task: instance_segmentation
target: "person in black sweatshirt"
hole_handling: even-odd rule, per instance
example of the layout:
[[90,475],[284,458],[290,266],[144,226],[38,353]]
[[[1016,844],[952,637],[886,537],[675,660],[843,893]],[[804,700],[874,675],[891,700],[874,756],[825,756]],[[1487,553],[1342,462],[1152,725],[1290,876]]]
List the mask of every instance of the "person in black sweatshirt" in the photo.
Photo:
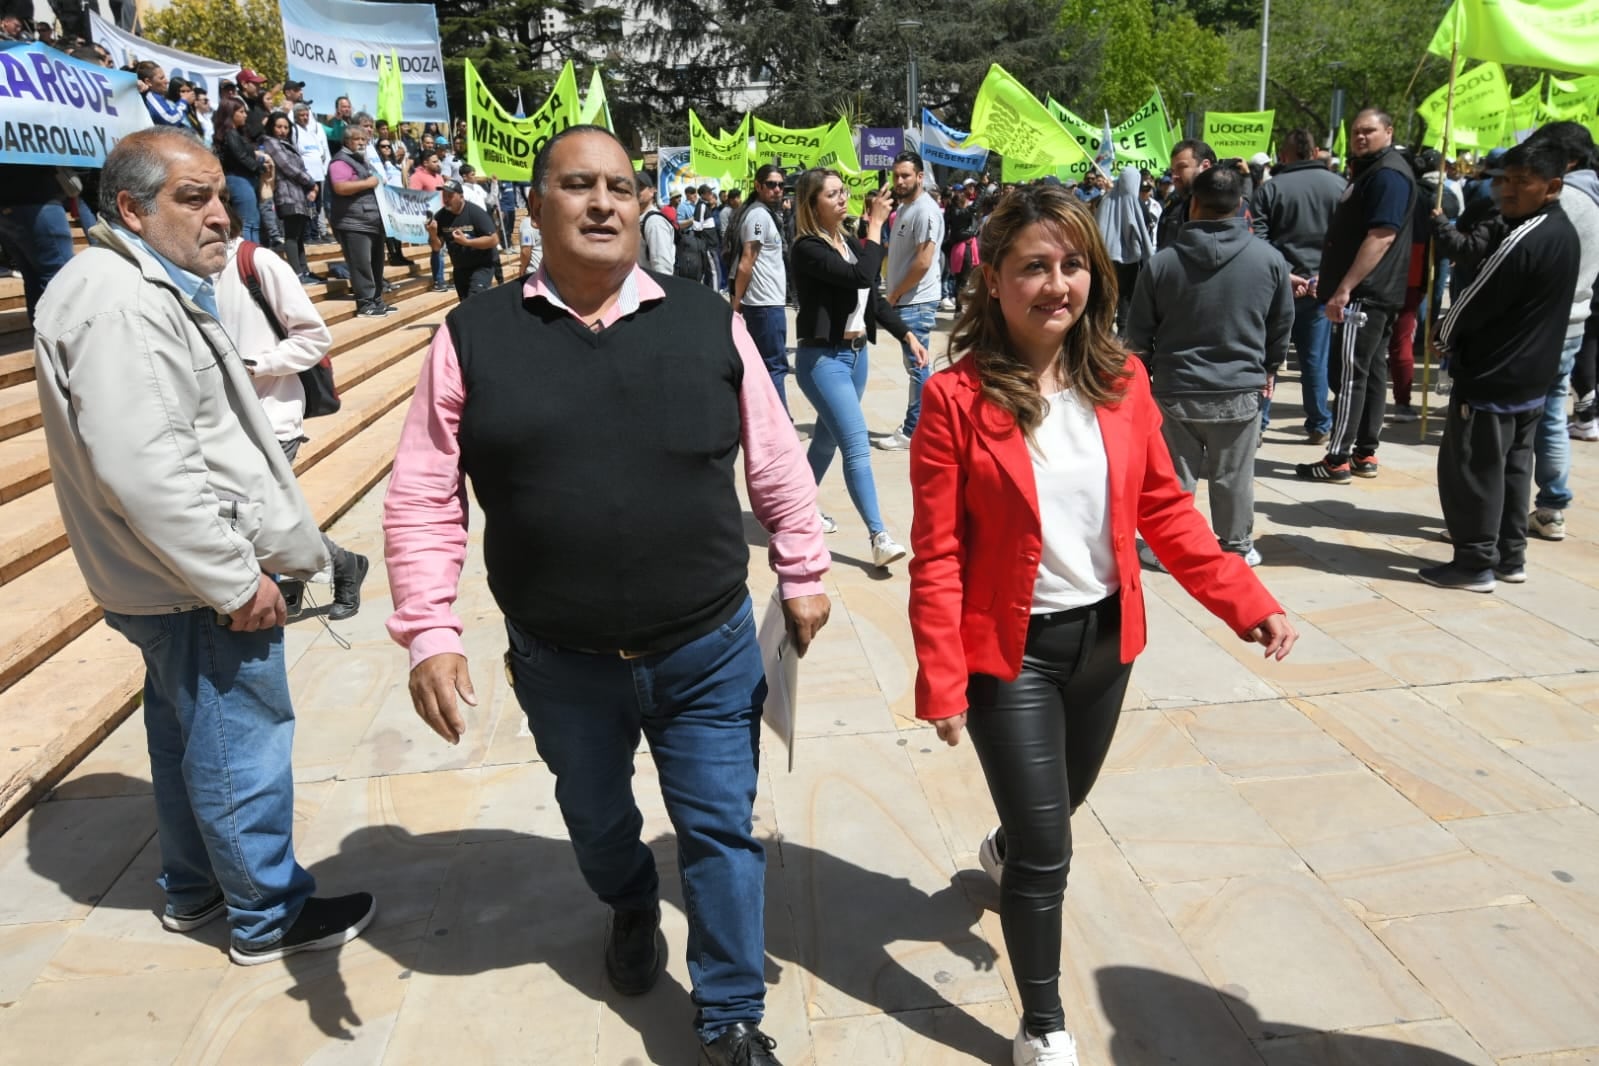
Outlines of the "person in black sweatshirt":
[[1489,253],[1475,279],[1453,305],[1438,331],[1438,346],[1450,354],[1453,383],[1437,468],[1440,503],[1455,553],[1451,562],[1419,570],[1420,579],[1435,586],[1481,592],[1493,592],[1497,579],[1515,583],[1525,581],[1524,560],[1534,459],[1533,442],[1547,392],[1559,373],[1561,351],[1578,277],[1581,241],[1558,201],[1567,160],[1558,145],[1534,140],[1514,148],[1503,157],[1503,178],[1499,185],[1500,211],[1509,228]]

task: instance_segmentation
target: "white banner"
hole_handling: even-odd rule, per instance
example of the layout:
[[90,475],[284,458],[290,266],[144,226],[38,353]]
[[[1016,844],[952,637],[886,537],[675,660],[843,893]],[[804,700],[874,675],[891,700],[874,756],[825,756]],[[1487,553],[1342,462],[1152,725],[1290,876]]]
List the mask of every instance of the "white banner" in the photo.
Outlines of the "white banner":
[[426,229],[427,221],[443,206],[441,193],[407,189],[386,184],[381,184],[375,189],[387,236],[408,244],[428,244],[429,238]]
[[405,121],[447,121],[448,113],[437,20],[432,3],[387,3],[364,0],[279,0],[289,77],[306,82],[306,96],[315,102],[318,113],[333,113],[337,96],[349,96],[355,110],[376,113],[379,68],[393,59],[399,65],[403,90],[403,114]]
[[205,88],[214,106],[221,100],[220,81],[236,80],[240,66],[161,46],[123,30],[91,10],[89,14],[93,41],[106,49],[118,67],[128,66],[147,60],[159,63],[169,78],[181,77]]
[[44,45],[16,43],[0,46],[0,162],[81,168],[99,168],[120,138],[151,125],[151,119],[138,93],[135,75],[79,61]]

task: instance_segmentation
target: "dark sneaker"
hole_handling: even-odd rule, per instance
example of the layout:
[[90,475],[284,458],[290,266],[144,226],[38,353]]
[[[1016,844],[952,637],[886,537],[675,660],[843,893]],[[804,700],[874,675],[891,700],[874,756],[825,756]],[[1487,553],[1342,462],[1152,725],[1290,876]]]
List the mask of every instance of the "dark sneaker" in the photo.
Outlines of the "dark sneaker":
[[660,933],[660,909],[658,905],[646,910],[614,909],[605,949],[605,965],[608,978],[617,992],[626,996],[639,996],[653,989],[663,968],[665,956],[664,936]]
[[773,1053],[777,1042],[765,1034],[754,1023],[738,1022],[713,1042],[701,1045],[700,1066],[782,1066]]
[[380,301],[377,305],[385,316],[399,313],[400,309],[398,307]]
[[220,892],[211,899],[199,905],[183,908],[176,908],[169,904],[165,909],[161,917],[161,925],[169,931],[183,933],[198,929],[225,913],[226,909],[225,899]]
[[361,309],[356,312],[356,317],[377,318],[381,318],[386,316],[386,312],[380,305],[370,305]]
[[1334,464],[1325,458],[1317,462],[1305,464],[1296,464],[1295,469],[1296,474],[1300,479],[1335,484],[1347,484],[1352,480],[1349,462]]
[[1417,574],[1421,580],[1435,587],[1485,593],[1493,593],[1496,584],[1494,574],[1491,570],[1472,571],[1458,568],[1452,563],[1447,563],[1420,569]]
[[1379,465],[1375,455],[1353,456],[1350,465],[1350,470],[1353,476],[1364,478],[1374,478],[1378,476]]
[[1306,442],[1312,445],[1318,445],[1326,443],[1329,437],[1328,432],[1323,430],[1307,430]]
[[443,282],[437,282],[432,287],[432,292],[445,292],[450,291],[450,286]]
[[331,620],[342,620],[353,616],[358,612],[361,602],[361,589],[369,570],[369,560],[365,556],[350,552],[344,552],[345,565],[341,567],[336,564],[333,583],[333,602],[326,616]]
[[1524,566],[1494,567],[1494,574],[1497,580],[1512,584],[1519,584],[1527,582],[1527,575]]
[[369,893],[362,892],[333,898],[312,897],[306,900],[300,914],[285,935],[276,943],[257,948],[245,947],[236,943],[230,946],[230,958],[237,964],[246,966],[259,965],[303,952],[336,948],[356,939],[370,923],[376,912],[375,901]]
[[385,294],[392,294],[398,292],[401,287],[397,284],[389,281],[384,281],[382,288],[382,292]]

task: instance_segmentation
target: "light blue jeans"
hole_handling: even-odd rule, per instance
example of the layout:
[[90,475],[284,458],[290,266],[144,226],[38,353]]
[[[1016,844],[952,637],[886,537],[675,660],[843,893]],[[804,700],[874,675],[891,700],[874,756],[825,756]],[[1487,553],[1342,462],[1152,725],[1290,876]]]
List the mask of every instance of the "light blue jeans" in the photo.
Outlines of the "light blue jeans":
[[795,378],[801,390],[818,414],[807,457],[815,480],[819,486],[837,450],[843,449],[845,485],[857,511],[872,536],[884,530],[871,466],[869,434],[860,402],[868,379],[868,348],[833,347],[803,343],[797,348]]
[[1548,392],[1534,441],[1535,461],[1534,478],[1537,488],[1534,506],[1538,509],[1563,510],[1574,500],[1568,485],[1571,451],[1567,425],[1568,419],[1566,403],[1576,356],[1584,338],[1579,335],[1565,340],[1561,351],[1558,376]]
[[1295,315],[1291,333],[1300,369],[1302,400],[1305,416],[1304,427],[1307,432],[1327,433],[1331,426],[1331,413],[1328,400],[1328,363],[1332,324],[1325,318],[1323,306],[1316,297],[1302,297],[1295,300]]
[[258,195],[256,185],[242,175],[226,175],[225,182],[233,207],[241,222],[241,237],[257,244],[261,243],[261,220]]
[[659,875],[632,787],[634,758],[641,739],[648,741],[677,843],[677,862],[689,928],[686,955],[699,1036],[708,1043],[738,1022],[760,1022],[765,1001],[764,848],[753,835],[752,810],[757,788],[760,722],[767,693],[752,601],[747,598],[729,620],[711,632],[670,651],[629,659],[564,649],[507,624],[511,679],[539,752],[556,779],[555,794],[585,881],[600,900],[616,908],[648,909],[659,900]]
[[214,611],[203,609],[139,616],[105,613],[107,623],[140,650],[146,667],[143,708],[154,791],[162,870],[159,880],[173,909],[195,908],[222,893],[226,901],[234,944],[261,949],[282,938],[315,888],[314,878],[295,861],[292,842],[293,808],[292,751],[294,716],[287,684],[282,627],[240,634],[221,626]]
[[[901,341],[904,364],[909,380],[906,416],[900,431],[907,437],[912,435],[919,420],[922,389],[931,372],[931,366],[917,366],[908,345]],[[900,306],[895,309],[925,349],[929,346],[931,333],[934,327],[937,307],[936,301]]]

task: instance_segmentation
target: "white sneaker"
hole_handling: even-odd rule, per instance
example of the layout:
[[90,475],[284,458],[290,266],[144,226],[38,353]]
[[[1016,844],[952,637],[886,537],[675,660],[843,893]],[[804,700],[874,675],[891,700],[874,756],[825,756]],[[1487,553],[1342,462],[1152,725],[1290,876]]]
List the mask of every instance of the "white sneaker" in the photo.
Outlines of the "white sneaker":
[[1028,1036],[1024,1023],[1019,1029],[1013,1045],[1013,1066],[1080,1066],[1073,1037],[1065,1029],[1040,1036]]
[[904,558],[907,554],[907,550],[895,541],[887,531],[882,531],[873,536],[871,540],[871,547],[874,566],[885,567],[892,563]]
[[1591,442],[1599,441],[1599,420],[1574,420],[1568,423],[1568,433],[1571,438],[1577,440]]
[[1252,568],[1257,567],[1261,564],[1262,558],[1257,548],[1252,546],[1242,557],[1248,566]]
[[1552,541],[1564,540],[1566,534],[1563,510],[1538,508],[1529,516],[1529,531],[1539,538]]
[[996,884],[1000,884],[1002,879],[1004,858],[997,838],[1002,829],[996,825],[981,842],[978,853],[978,857],[981,868],[987,873]]
[[941,300],[938,306],[938,310],[945,312],[952,312],[956,309],[954,299],[946,298]]
[[876,438],[873,442],[875,446],[882,450],[891,451],[906,451],[910,446],[910,437],[903,433],[902,429],[897,428],[889,435]]
[[838,525],[833,518],[818,510],[818,515],[823,533],[828,534],[836,533],[838,529]]

